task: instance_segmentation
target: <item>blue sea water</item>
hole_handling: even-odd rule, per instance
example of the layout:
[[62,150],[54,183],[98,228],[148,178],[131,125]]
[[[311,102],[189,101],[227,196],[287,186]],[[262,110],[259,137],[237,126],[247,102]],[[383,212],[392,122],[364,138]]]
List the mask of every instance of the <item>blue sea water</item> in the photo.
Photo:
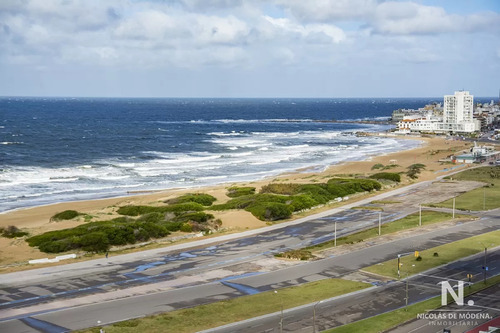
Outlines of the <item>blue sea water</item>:
[[344,161],[364,159],[372,155],[416,147],[419,141],[375,137],[358,137],[352,134],[357,131],[378,131],[387,129],[389,125],[330,123],[317,120],[387,119],[393,110],[399,108],[417,108],[438,99],[148,99],[37,98],[3,97],[0,101],[0,212],[19,208],[66,201],[125,195],[132,191],[202,186],[225,182],[253,180],[307,167],[322,169],[329,165]]

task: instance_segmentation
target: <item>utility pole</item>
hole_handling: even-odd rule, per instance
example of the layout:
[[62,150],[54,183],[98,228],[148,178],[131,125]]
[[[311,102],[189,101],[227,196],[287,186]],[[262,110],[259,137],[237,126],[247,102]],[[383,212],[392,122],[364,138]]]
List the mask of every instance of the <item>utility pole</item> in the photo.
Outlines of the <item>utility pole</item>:
[[408,311],[407,306],[408,308],[408,303],[409,297],[408,293],[409,281],[409,274],[407,271],[406,285],[406,289],[405,287],[406,291],[405,304],[405,311]]
[[400,256],[398,253],[397,268],[398,279],[400,279]]
[[485,187],[483,187],[483,210],[486,210],[485,201]]
[[379,231],[378,233],[380,237],[381,234],[381,212],[379,212],[379,221],[378,226]]
[[278,294],[278,290],[277,292],[275,289],[274,293],[278,295],[280,299],[281,303],[281,308],[280,325],[279,323],[280,327],[280,333],[284,332],[283,331],[283,300],[280,294]]
[[484,275],[483,282],[486,283],[487,267],[488,269],[487,264],[487,248],[485,245],[484,252],[484,273],[483,271]]
[[422,224],[422,208],[420,203],[419,208],[419,226],[423,225]]
[[455,196],[453,199],[453,203],[452,216],[453,220],[455,217]]
[[337,222],[335,222],[334,225],[334,247],[336,247],[337,243]]

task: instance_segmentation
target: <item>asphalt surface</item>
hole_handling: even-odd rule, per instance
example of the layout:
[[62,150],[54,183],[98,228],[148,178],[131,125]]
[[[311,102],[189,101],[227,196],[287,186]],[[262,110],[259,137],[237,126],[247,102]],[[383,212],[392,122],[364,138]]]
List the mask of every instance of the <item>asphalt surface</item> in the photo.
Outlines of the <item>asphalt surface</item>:
[[[207,244],[195,249],[177,250],[162,249],[90,262],[74,264],[0,276],[0,332],[58,332],[84,328],[117,321],[149,314],[174,310],[220,300],[325,278],[344,276],[362,267],[392,258],[398,253],[412,251],[417,248],[421,250],[447,242],[498,229],[498,211],[486,212],[481,220],[458,225],[452,228],[390,243],[336,257],[294,266],[270,272],[259,272],[252,269],[251,264],[270,257],[277,252],[320,242],[333,238],[332,222],[337,222],[337,237],[378,223],[378,212],[363,210],[337,210],[334,214],[326,213],[281,226],[274,226],[267,231],[212,245]],[[410,213],[432,193],[435,185],[428,183],[423,183],[380,196],[386,198],[394,197],[407,198],[410,203],[384,207],[383,223],[397,219]],[[459,187],[437,192],[441,198],[452,197],[460,191]],[[142,287],[157,288],[153,291],[139,291]],[[365,204],[376,198],[364,200]],[[113,292],[118,295],[108,297]]]
[[[382,286],[361,291],[351,295],[338,297],[315,304],[311,304],[284,311],[283,322],[283,332],[313,332],[313,312],[315,307],[316,317],[316,330],[321,331],[346,324],[382,313],[405,307],[406,303],[406,286],[408,281],[408,297],[410,305],[429,298],[441,295],[440,281],[449,281],[453,284],[457,281],[467,281],[466,274],[474,274],[472,283],[482,283],[483,273],[482,266],[483,255],[479,254],[463,260],[397,281],[392,281]],[[233,324],[205,331],[203,333],[256,332],[278,332],[281,316],[281,312],[272,314]],[[500,286],[497,285],[489,289],[465,298],[465,304],[470,300],[475,301],[474,306],[452,306],[433,312],[436,313],[443,312],[449,309],[466,312],[471,310],[491,313],[491,317],[498,316],[500,301]],[[420,333],[435,332],[442,332],[442,328],[451,328],[450,320],[419,320],[389,332],[398,333],[416,332]],[[496,249],[488,258],[489,266],[488,277],[500,274],[500,249]],[[472,321],[464,320],[456,323],[452,332],[464,332],[459,329],[474,327]]]

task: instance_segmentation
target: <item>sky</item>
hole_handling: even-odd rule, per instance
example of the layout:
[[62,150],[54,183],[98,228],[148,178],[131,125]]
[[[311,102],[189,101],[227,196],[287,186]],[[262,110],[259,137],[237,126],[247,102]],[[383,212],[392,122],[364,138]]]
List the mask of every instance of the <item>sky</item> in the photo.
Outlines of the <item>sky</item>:
[[476,96],[498,96],[500,85],[500,0],[431,0],[399,1],[364,0],[0,0],[0,96],[147,97],[263,97],[328,98],[351,97],[437,97],[464,89]]

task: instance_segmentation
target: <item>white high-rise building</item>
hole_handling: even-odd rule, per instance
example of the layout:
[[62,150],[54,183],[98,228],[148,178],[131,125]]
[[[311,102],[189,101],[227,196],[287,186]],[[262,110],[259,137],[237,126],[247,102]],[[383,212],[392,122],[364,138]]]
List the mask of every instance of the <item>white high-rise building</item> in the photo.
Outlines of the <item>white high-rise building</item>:
[[480,130],[480,123],[477,119],[473,119],[473,95],[470,95],[468,91],[458,91],[453,95],[444,95],[443,115],[442,119],[438,119],[429,115],[427,117],[413,120],[409,119],[405,119],[399,123],[400,130],[404,132],[412,131],[421,132],[433,132],[456,133],[471,133]]
[[443,120],[444,123],[454,123],[473,122],[473,95],[470,95],[468,91],[458,91],[453,95],[444,95]]

